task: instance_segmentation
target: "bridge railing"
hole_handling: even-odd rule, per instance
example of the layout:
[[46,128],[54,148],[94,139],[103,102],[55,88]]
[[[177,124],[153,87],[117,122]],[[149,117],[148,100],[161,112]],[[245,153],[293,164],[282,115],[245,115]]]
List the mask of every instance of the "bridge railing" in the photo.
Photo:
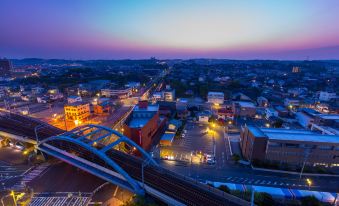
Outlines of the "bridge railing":
[[183,175],[179,173],[176,173],[172,171],[161,168],[162,172],[169,174],[171,176],[179,178],[189,183],[194,183],[194,185],[204,190],[212,191],[212,192],[221,196],[224,197],[230,201],[243,206],[248,206],[249,204],[250,203],[242,199],[227,193],[220,190],[219,189],[209,185],[207,185],[201,182],[196,179]]

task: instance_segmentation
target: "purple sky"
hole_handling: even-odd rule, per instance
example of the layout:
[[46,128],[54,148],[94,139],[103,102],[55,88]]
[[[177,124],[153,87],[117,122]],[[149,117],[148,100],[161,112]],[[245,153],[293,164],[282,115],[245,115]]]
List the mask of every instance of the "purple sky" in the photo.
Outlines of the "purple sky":
[[129,58],[133,59],[154,57],[161,58],[200,58],[259,59],[339,59],[339,0],[286,0],[282,1],[262,0],[227,1],[211,0],[212,1],[194,0],[181,1],[177,0],[118,0],[114,1],[50,0],[32,0],[28,1],[10,0],[0,0],[0,57],[15,58],[37,57],[42,58],[89,59],[116,59]]

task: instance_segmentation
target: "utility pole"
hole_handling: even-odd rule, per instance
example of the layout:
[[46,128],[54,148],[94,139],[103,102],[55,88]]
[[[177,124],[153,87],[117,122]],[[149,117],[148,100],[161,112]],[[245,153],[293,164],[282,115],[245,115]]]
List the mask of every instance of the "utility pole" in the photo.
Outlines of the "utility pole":
[[301,179],[305,165],[308,158],[311,152],[310,148],[306,148],[304,154],[304,159],[302,167],[300,173],[299,179]]
[[337,204],[339,193],[336,193],[336,195],[335,199],[333,203],[333,206],[337,206]]
[[144,167],[148,165],[149,164],[149,160],[145,160],[147,161],[143,161],[141,166],[142,166],[141,170],[142,169],[141,173],[142,171],[142,185],[143,189],[145,189],[144,184]]
[[251,197],[251,201],[250,205],[253,206],[254,206],[254,198],[255,190],[253,186],[252,185]]

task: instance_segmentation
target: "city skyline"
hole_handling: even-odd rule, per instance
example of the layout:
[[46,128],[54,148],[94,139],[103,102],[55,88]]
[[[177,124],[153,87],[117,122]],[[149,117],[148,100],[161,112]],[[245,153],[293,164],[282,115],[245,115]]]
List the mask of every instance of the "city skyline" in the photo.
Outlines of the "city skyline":
[[339,59],[339,28],[334,25],[338,15],[339,3],[333,0],[321,1],[293,1],[275,2],[271,1],[241,2],[221,1],[210,3],[203,1],[188,1],[184,2],[176,1],[139,1],[90,2],[74,1],[70,2],[60,1],[46,1],[35,0],[28,2],[4,1],[0,2],[0,18],[7,21],[0,21],[0,27],[4,28],[0,35],[0,56],[10,58],[27,58],[31,57],[42,58],[88,59],[136,59],[154,57],[162,59],[169,58],[215,58],[238,59],[276,59],[280,60],[327,59]]

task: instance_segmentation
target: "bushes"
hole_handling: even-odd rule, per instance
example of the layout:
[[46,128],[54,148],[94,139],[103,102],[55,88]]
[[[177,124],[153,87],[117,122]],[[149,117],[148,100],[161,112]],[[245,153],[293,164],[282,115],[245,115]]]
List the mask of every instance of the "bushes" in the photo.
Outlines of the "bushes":
[[308,197],[303,197],[301,200],[301,205],[304,206],[321,206],[322,204],[318,199],[313,196],[306,196]]
[[132,199],[124,203],[123,206],[157,206],[157,204],[155,203],[150,199],[146,197],[140,196],[134,196]]
[[259,193],[255,193],[255,202],[258,206],[262,206],[275,205],[275,202],[273,198],[270,194],[263,192]]
[[240,156],[238,154],[234,154],[232,155],[232,159],[234,162],[238,162],[240,160]]
[[231,193],[231,190],[225,185],[221,185],[217,188],[220,190],[227,193]]
[[[271,206],[275,205],[275,202],[273,198],[270,194],[263,192],[256,192],[254,196],[254,201],[256,205],[261,206]],[[238,190],[231,190],[230,193],[231,194],[238,197],[250,202],[251,201],[251,197],[252,193],[251,191],[247,191],[243,192]],[[228,187],[227,189],[229,189]],[[219,188],[220,190],[220,187]]]

